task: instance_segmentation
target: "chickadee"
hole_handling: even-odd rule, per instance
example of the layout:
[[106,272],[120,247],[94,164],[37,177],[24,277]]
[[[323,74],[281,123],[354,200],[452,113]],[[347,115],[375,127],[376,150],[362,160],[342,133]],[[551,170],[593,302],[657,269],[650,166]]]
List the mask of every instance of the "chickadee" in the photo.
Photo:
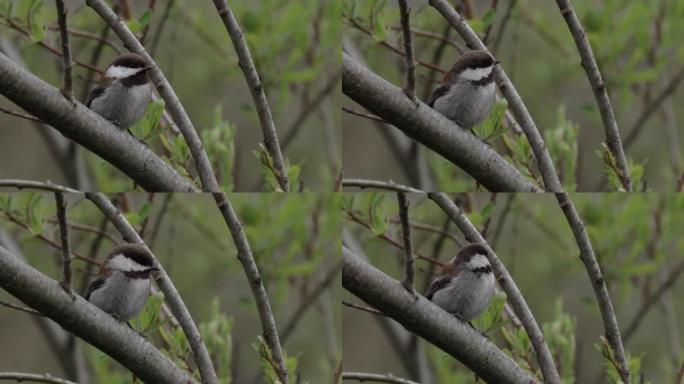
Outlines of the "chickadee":
[[457,255],[449,263],[444,266],[440,275],[430,286],[425,294],[426,298],[445,310],[463,321],[468,322],[478,316],[489,304],[495,293],[495,280],[491,266],[488,260],[486,248],[479,244],[469,244],[460,250]]
[[495,102],[495,86],[493,68],[498,62],[488,52],[479,50],[465,52],[460,56],[453,66],[444,76],[443,82],[433,91],[427,102],[428,105],[465,129],[471,130],[485,119],[491,110]]
[[158,270],[154,265],[153,257],[144,246],[137,244],[125,244],[116,247],[110,252],[101,269],[96,279],[92,281],[85,294],[84,298],[104,311],[110,314],[119,321],[125,322],[137,315],[143,308],[149,295],[151,284],[150,277],[151,273]]
[[86,106],[125,131],[144,116],[144,114],[152,93],[152,87],[147,73],[151,68],[143,57],[134,53],[127,53],[118,56],[106,69],[100,85],[93,89],[87,99]]

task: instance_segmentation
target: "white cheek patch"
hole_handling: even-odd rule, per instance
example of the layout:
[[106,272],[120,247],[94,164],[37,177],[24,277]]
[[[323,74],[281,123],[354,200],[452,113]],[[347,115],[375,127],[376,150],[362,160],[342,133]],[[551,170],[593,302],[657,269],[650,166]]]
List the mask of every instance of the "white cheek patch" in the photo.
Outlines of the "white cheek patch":
[[145,68],[135,68],[119,66],[112,66],[107,69],[105,73],[105,77],[118,79],[125,78],[138,73]]
[[110,268],[125,271],[140,271],[147,270],[148,268],[137,263],[121,254],[118,254],[109,261]]
[[491,67],[477,68],[474,69],[470,68],[466,69],[460,73],[459,77],[460,77],[466,80],[473,81],[478,81],[483,79],[487,77],[492,73],[493,67],[489,66]]
[[481,268],[489,266],[490,264],[488,260],[485,255],[479,254],[475,254],[467,264],[466,262],[466,268],[470,270],[474,270],[478,268]]

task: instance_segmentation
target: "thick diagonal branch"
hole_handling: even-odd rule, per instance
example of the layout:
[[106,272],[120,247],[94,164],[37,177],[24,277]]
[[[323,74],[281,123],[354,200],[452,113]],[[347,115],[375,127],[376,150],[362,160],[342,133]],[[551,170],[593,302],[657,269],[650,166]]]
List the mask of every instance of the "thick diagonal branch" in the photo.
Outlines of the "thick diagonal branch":
[[128,49],[144,57],[152,68],[148,73],[159,93],[166,103],[167,108],[186,141],[191,154],[204,191],[217,192],[220,188],[208,157],[198,133],[178,97],[156,62],[149,54],[134,34],[118,16],[103,0],[86,0],[87,5],[96,11],[99,15],[111,28],[117,35]]
[[185,179],[146,146],[125,132],[117,128],[99,115],[78,102],[73,103],[65,98],[59,90],[30,73],[3,54],[0,54],[0,93],[19,106],[53,127],[65,136],[93,152],[119,169],[144,189],[151,191],[195,191],[195,187],[191,182]]
[[428,147],[465,171],[486,188],[492,191],[505,191],[536,192],[540,189],[524,176],[490,147],[469,132],[459,127],[442,115],[420,101],[414,102],[408,99],[401,89],[383,79],[343,52],[343,66],[342,85],[343,93],[365,108],[387,121],[413,139]]
[[365,262],[351,250],[343,246],[342,255],[342,284],[344,288],[367,303],[403,325],[406,329],[425,339],[461,362],[487,382],[494,383],[537,383],[537,381],[513,361],[510,357],[482,335],[421,296],[414,297],[403,287],[402,283],[388,276],[373,266]]

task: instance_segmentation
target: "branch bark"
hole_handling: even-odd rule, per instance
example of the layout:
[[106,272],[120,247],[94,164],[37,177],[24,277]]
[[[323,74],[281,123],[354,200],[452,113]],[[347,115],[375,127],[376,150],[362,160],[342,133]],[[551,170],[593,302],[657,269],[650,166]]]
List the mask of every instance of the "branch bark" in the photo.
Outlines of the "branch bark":
[[536,354],[539,365],[542,371],[545,383],[560,384],[560,378],[552,356],[543,334],[538,324],[518,287],[497,255],[482,236],[457,205],[455,204],[443,193],[429,193],[428,197],[436,203],[444,212],[459,228],[463,233],[468,241],[479,243],[487,248],[489,260],[498,282],[501,287],[506,294],[507,298],[524,327],[529,337]]
[[524,176],[491,148],[469,132],[462,129],[436,111],[419,101],[415,102],[408,99],[401,89],[386,81],[360,64],[348,55],[343,52],[343,93],[370,111],[392,124],[410,137],[443,156],[448,160],[462,169],[491,191],[507,191],[536,192],[540,189]]
[[57,10],[60,39],[62,50],[62,65],[63,75],[62,79],[63,85],[61,91],[66,98],[70,100],[72,99],[73,79],[73,67],[72,58],[69,40],[69,36],[67,24],[67,17],[68,9],[65,7],[64,0],[55,0]]
[[238,62],[249,88],[256,107],[261,125],[265,146],[273,160],[274,168],[276,172],[276,178],[280,187],[284,191],[289,191],[289,183],[287,173],[274,122],[265,92],[257,71],[251,57],[251,54],[240,27],[232,11],[225,0],[213,0],[215,7],[229,34],[239,60]]
[[[166,271],[159,261],[154,257],[155,266],[160,272],[156,281],[178,322],[184,331],[191,349],[204,384],[218,384],[218,379],[210,356],[197,327],[190,313],[173,283]],[[86,193],[86,197],[109,219],[127,242],[141,244],[146,246],[142,239],[117,208],[101,193]]]
[[55,377],[48,374],[44,375],[28,373],[14,372],[0,372],[0,380],[14,380],[18,382],[28,381],[35,382],[53,384],[77,384],[75,382]]
[[343,266],[342,275],[342,283],[344,288],[370,305],[381,311],[401,324],[407,329],[428,341],[463,363],[485,381],[495,383],[536,383],[537,381],[519,366],[505,353],[476,331],[421,296],[413,297],[400,283],[364,261],[349,249],[343,246],[342,255]]
[[361,382],[377,382],[395,384],[420,384],[410,380],[397,377],[391,374],[385,374],[387,375],[373,373],[357,372],[342,372],[341,376],[343,380],[355,380]]
[[[497,64],[494,69],[495,76],[500,90],[507,101],[530,144],[534,154],[547,191],[562,191],[562,186],[550,155],[542,137],[517,90],[502,68],[501,64]],[[445,19],[454,27],[471,49],[488,50],[477,35],[471,28],[463,17],[445,0],[429,0],[429,4],[440,12]]]
[[400,12],[400,20],[402,28],[402,34],[405,54],[406,72],[406,85],[404,89],[405,94],[412,100],[416,101],[415,88],[415,61],[411,35],[410,16],[410,9],[407,4],[406,0],[398,0]]
[[587,234],[583,223],[573,203],[567,193],[556,193],[555,196],[566,218],[576,240],[580,253],[580,257],[585,266],[597,300],[603,321],[606,337],[615,354],[616,361],[619,365],[619,373],[623,381],[627,384],[631,383],[628,365],[624,350],[619,328],[609,293],[603,277],[601,269],[595,256],[591,243]]
[[13,102],[59,131],[66,137],[80,144],[112,164],[123,172],[144,189],[155,191],[192,191],[196,189],[192,183],[182,177],[170,166],[144,145],[127,133],[122,131],[96,113],[79,103],[66,100],[59,90],[28,72],[4,55],[0,53],[0,93]]
[[586,73],[588,78],[598,105],[604,127],[607,145],[616,160],[618,171],[618,178],[626,191],[632,191],[632,184],[625,154],[621,141],[620,134],[607,90],[590,45],[585,32],[569,0],[555,0],[565,20],[572,35],[582,60],[582,65]]
[[217,192],[220,188],[208,157],[205,151],[201,140],[187,113],[170,84],[157,64],[137,38],[112,9],[108,7],[104,0],[86,0],[86,4],[98,13],[101,18],[106,22],[117,35],[128,49],[144,57],[152,68],[148,73],[151,79],[157,88],[166,105],[187,143],[191,154],[204,191]]
[[72,270],[71,266],[72,258],[68,232],[68,228],[66,216],[66,202],[62,193],[60,192],[54,192],[59,227],[62,250],[62,279],[60,283],[64,289],[70,292],[72,291]]
[[409,203],[404,192],[397,192],[397,197],[399,209],[399,215],[401,223],[402,235],[402,239],[404,247],[404,276],[403,285],[408,291],[414,293],[415,291],[414,275],[415,267],[415,261],[411,236],[411,232],[409,220]]
[[277,329],[267,294],[261,278],[260,273],[252,255],[251,249],[244,233],[239,219],[226,195],[222,193],[212,193],[213,196],[230,232],[238,252],[237,256],[242,265],[256,303],[262,326],[263,336],[272,354],[275,363],[276,373],[280,380],[284,384],[288,384],[288,376],[281,347]]
[[56,322],[66,330],[88,342],[113,358],[145,382],[157,382],[185,384],[195,382],[191,376],[174,365],[172,361],[159,351],[147,340],[79,296],[72,296],[64,291],[56,281],[46,276],[29,265],[21,261],[4,248],[0,246],[0,287]]

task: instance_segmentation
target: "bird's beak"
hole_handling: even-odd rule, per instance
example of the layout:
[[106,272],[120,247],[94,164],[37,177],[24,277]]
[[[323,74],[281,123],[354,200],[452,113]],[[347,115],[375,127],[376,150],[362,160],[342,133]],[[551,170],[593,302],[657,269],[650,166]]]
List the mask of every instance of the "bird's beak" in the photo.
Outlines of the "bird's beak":
[[153,69],[153,66],[147,65],[149,66],[144,67],[143,70],[145,72],[149,71],[149,70]]
[[497,59],[494,63],[494,65],[495,65],[502,63],[498,60]]

